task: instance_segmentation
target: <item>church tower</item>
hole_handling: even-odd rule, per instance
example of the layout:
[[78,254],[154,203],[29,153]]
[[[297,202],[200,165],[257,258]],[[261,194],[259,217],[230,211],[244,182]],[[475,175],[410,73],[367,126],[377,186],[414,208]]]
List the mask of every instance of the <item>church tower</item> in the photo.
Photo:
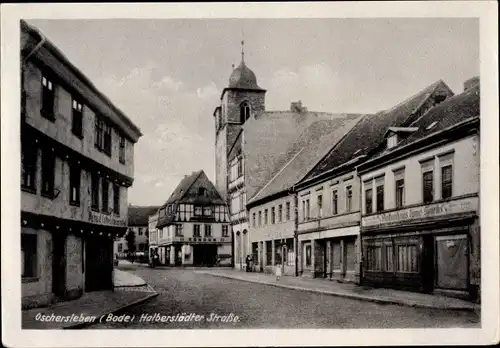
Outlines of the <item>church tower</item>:
[[258,86],[256,76],[252,70],[245,65],[244,54],[244,43],[242,40],[241,61],[238,67],[234,68],[229,79],[228,85],[222,92],[220,100],[221,104],[215,110],[213,114],[215,120],[216,142],[216,186],[223,198],[227,201],[229,179],[228,158],[230,151],[236,146],[241,146],[241,138],[240,134],[243,124],[251,117],[255,117],[265,111],[265,95],[266,91]]

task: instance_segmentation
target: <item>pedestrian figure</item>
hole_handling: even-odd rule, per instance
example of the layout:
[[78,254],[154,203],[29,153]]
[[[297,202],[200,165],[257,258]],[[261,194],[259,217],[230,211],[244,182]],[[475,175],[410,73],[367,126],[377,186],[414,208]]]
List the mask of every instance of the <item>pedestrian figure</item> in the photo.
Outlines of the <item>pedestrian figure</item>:
[[281,265],[276,265],[276,280],[279,281],[282,274]]

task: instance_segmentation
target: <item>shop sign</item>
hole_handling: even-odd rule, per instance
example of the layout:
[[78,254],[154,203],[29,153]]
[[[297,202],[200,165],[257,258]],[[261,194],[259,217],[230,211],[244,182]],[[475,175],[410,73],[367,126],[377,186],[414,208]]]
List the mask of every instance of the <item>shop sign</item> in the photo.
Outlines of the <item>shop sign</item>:
[[430,204],[396,211],[378,214],[370,216],[364,217],[362,222],[363,226],[371,226],[381,224],[391,223],[401,221],[406,221],[414,219],[418,219],[442,216],[453,214],[477,211],[478,207],[478,197],[470,197],[463,199],[434,204]]
[[89,222],[97,224],[116,226],[124,227],[128,226],[125,219],[121,219],[111,215],[108,215],[95,212],[90,212],[89,215]]

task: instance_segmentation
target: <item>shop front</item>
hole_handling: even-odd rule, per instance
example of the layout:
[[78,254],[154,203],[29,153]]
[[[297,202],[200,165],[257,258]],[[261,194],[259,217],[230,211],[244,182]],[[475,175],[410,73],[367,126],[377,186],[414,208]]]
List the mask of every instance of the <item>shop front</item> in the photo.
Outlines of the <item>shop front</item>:
[[[412,208],[397,212],[393,212],[363,217],[362,235],[363,253],[363,275],[362,280],[364,284],[430,293],[436,293],[476,300],[479,289],[479,220],[475,209],[468,209],[477,207],[477,197],[472,197],[464,200],[440,203]],[[383,223],[373,223],[395,219],[399,216],[411,217],[397,222]],[[412,215],[421,217],[411,219]],[[470,211],[456,212],[463,209]]]

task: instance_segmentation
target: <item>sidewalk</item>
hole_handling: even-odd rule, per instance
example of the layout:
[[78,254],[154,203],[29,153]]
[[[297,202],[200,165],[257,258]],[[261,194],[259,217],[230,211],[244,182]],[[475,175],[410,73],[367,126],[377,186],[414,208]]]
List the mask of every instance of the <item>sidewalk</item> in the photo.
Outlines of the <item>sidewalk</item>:
[[[75,329],[99,322],[101,317],[109,314],[118,312],[124,309],[146,301],[154,297],[159,296],[157,292],[144,282],[144,280],[129,273],[115,269],[115,291],[99,291],[84,293],[83,296],[75,300],[58,303],[48,307],[25,310],[22,311],[22,329]],[[51,316],[45,322],[43,316]]]
[[278,282],[274,275],[262,273],[247,272],[230,269],[219,269],[215,270],[204,270],[196,271],[197,273],[233,279],[291,289],[311,292],[354,299],[374,302],[378,303],[395,304],[413,307],[417,307],[437,309],[479,311],[481,305],[459,299],[442,296],[379,288],[365,287],[347,283],[341,283],[324,279],[317,279],[289,276],[282,276]]

